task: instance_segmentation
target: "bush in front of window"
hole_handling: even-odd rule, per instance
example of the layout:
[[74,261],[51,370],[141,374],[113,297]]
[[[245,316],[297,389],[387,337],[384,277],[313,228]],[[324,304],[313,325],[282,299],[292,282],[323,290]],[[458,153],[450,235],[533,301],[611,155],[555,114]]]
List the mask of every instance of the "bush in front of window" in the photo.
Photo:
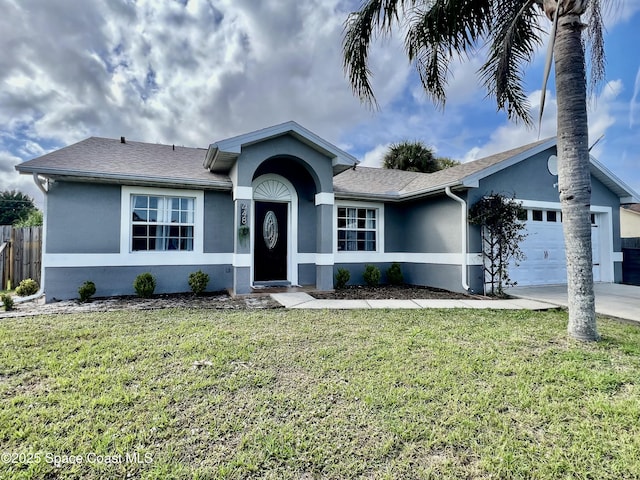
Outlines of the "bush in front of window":
[[335,276],[335,289],[344,289],[346,286],[350,278],[350,271],[344,268],[338,268],[337,273]]
[[29,296],[34,294],[38,291],[39,287],[38,283],[34,280],[30,278],[22,280],[19,285],[16,289],[15,293],[19,296]]
[[199,295],[203,293],[206,289],[207,285],[209,281],[209,275],[205,273],[200,270],[196,271],[197,272],[192,272],[189,276],[188,282],[191,289],[194,294]]
[[0,295],[0,302],[1,300],[4,307],[4,310],[7,311],[13,310],[14,306],[14,302],[12,298],[9,294],[4,294]]
[[402,273],[400,263],[395,262],[386,270],[387,279],[388,283],[392,285],[401,285],[404,281]]
[[379,268],[374,265],[366,265],[363,277],[365,281],[368,286],[375,286],[379,285],[381,277],[381,273]]
[[80,286],[78,290],[79,298],[80,302],[85,303],[96,293],[96,287],[94,282],[90,281],[86,281]]
[[137,276],[133,284],[133,286],[138,296],[145,298],[149,298],[153,294],[156,287],[156,283],[155,279],[151,273],[146,272]]

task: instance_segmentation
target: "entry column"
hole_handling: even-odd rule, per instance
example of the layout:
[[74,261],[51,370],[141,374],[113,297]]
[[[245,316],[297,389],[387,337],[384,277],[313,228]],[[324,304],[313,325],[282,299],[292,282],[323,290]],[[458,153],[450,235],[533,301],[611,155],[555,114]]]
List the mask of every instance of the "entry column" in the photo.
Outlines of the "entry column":
[[333,272],[334,264],[333,245],[334,231],[335,229],[333,216],[334,212],[334,193],[322,192],[315,195],[317,226],[316,253],[316,288],[322,291],[333,290]]
[[233,293],[237,295],[251,293],[251,210],[253,191],[252,187],[243,187],[242,186],[234,188],[234,234],[233,279]]

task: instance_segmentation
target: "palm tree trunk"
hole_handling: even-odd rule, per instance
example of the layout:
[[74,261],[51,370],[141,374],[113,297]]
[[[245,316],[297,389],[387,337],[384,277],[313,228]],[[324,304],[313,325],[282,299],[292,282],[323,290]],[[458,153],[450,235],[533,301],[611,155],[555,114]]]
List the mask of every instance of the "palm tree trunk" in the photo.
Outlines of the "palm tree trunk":
[[556,89],[558,107],[557,122],[559,169],[559,189],[563,218],[563,224],[566,252],[569,315],[568,332],[570,337],[584,341],[596,341],[599,337],[596,326],[595,305],[593,282],[590,210],[591,194],[590,164],[588,146],[588,125],[586,103],[586,81],[584,48],[581,39],[582,25],[579,14],[567,14],[559,17],[556,41],[554,49]]

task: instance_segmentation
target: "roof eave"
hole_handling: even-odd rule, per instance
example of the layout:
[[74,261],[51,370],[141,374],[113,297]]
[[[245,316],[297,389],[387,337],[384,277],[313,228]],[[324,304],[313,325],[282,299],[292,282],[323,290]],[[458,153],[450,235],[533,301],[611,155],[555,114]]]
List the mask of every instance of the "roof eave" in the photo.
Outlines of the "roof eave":
[[195,179],[177,179],[173,177],[154,177],[143,175],[130,175],[110,174],[94,172],[87,172],[41,168],[17,168],[21,165],[17,165],[16,168],[21,174],[35,174],[55,180],[65,180],[88,181],[102,183],[124,183],[140,185],[155,185],[179,187],[197,187],[216,190],[232,190],[232,184],[231,180],[225,181],[216,180],[206,181]]
[[590,156],[591,173],[599,180],[619,197],[621,204],[635,203],[639,202],[640,195],[636,192],[594,157]]
[[228,172],[244,147],[284,135],[291,134],[303,143],[331,159],[334,171],[342,166],[351,167],[359,162],[356,158],[345,152],[293,121],[283,123],[216,142],[210,145],[204,165],[210,172],[224,173]]
[[470,188],[466,185],[464,185],[460,182],[451,182],[446,184],[442,184],[437,186],[411,192],[400,192],[380,194],[351,192],[335,192],[336,198],[356,200],[367,200],[393,202],[400,202],[409,201],[424,197],[441,194],[448,187],[452,188],[457,187]]
[[478,187],[481,180],[502,170],[555,146],[557,143],[557,138],[553,137],[545,142],[528,149],[513,156],[460,179],[460,182],[466,186],[473,187]]

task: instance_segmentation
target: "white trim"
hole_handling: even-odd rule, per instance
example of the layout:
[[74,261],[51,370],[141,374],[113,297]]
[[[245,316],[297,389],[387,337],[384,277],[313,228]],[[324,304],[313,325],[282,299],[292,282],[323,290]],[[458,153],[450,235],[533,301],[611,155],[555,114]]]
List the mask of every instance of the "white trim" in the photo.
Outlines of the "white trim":
[[613,252],[612,254],[612,258],[613,262],[622,262],[624,258],[622,252]]
[[316,206],[323,205],[334,205],[335,203],[335,196],[333,193],[325,192],[321,192],[315,195],[315,204]]
[[252,265],[253,255],[249,253],[250,254],[233,254],[233,263],[232,263],[234,267],[252,267]]
[[356,158],[320,137],[293,121],[289,121],[284,123],[272,126],[226,139],[210,144],[209,150],[212,152],[207,154],[204,167],[210,169],[215,161],[215,157],[218,151],[238,155],[241,153],[242,147],[246,146],[290,133],[292,133],[307,145],[325,155],[331,159],[333,165],[341,164],[351,166],[359,162]]
[[251,200],[253,197],[253,188],[244,186],[235,186],[233,190],[233,200]]
[[256,233],[255,222],[255,201],[271,201],[284,203],[288,203],[287,260],[287,280],[293,285],[298,285],[298,266],[299,262],[298,253],[298,196],[295,188],[291,182],[285,178],[279,175],[269,173],[261,176],[253,180],[252,187],[255,194],[260,185],[265,182],[278,182],[288,189],[288,193],[287,200],[277,199],[270,199],[264,196],[253,200],[251,206],[251,216],[253,225],[250,241],[251,270],[250,276],[253,285],[255,272],[254,273],[255,237]]
[[[385,223],[385,203],[358,201],[339,201],[334,204],[333,217],[333,244],[334,254],[339,256],[341,263],[342,261],[342,256],[349,254],[362,256],[377,255],[384,253]],[[377,228],[376,231],[376,251],[372,252],[367,251],[347,252],[338,250],[338,229],[337,225],[338,217],[338,207],[368,208],[377,210],[376,221]]]
[[[178,257],[167,258],[162,252],[158,252],[154,255],[134,256],[127,254],[112,253],[108,254],[43,254],[43,264],[48,268],[83,267],[115,267],[165,265],[169,266],[186,265],[231,265],[237,267],[250,267],[253,259],[252,254],[217,253],[195,254]],[[345,252],[345,255],[340,255],[339,262],[335,262],[335,256],[331,254],[300,253],[296,256],[299,264],[332,265],[339,263],[390,263],[397,262],[404,263],[427,264],[460,265],[460,254],[448,253],[423,253],[389,252],[382,254],[371,252],[367,255],[355,255],[359,252]],[[482,260],[479,254],[468,254],[467,264],[472,265],[482,265]]]
[[[352,263],[391,263],[396,262],[403,263],[426,264],[457,265],[461,265],[463,258],[461,253],[426,253],[392,252],[381,253],[369,252],[341,252],[335,258],[335,264]],[[482,259],[480,254],[467,254],[467,265],[482,265]]]
[[[146,258],[144,265],[155,265],[170,264],[175,265],[192,255],[204,254],[204,191],[190,190],[148,187],[121,186],[120,253],[128,255],[132,258],[138,256]],[[135,194],[183,197],[194,197],[194,251],[165,251],[161,252],[143,251],[131,251],[132,224],[131,219],[131,196]],[[161,259],[155,258],[161,255]]]
[[176,256],[170,256],[162,255],[166,252],[150,252],[150,255],[137,255],[113,253],[104,254],[43,254],[43,263],[46,268],[81,267],[116,267],[139,266],[153,266],[202,265],[232,265],[234,261],[234,253],[218,253],[196,254],[185,251],[186,255]]
[[331,266],[335,264],[334,258],[334,254],[321,254],[317,253],[319,254],[315,254],[315,263],[316,265]]

